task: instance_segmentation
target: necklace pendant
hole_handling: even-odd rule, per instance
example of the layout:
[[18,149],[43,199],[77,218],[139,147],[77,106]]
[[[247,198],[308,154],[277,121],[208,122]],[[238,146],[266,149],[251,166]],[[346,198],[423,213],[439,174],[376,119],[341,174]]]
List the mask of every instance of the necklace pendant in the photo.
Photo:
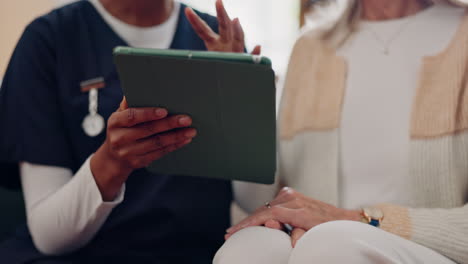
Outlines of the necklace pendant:
[[389,48],[385,48],[383,51],[384,56],[385,55],[389,55],[390,53]]

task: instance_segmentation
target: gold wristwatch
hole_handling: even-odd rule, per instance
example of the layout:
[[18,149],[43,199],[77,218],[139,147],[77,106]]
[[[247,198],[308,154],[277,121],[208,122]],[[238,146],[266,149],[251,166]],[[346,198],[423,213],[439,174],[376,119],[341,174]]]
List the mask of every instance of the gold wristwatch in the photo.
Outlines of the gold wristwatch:
[[383,214],[382,210],[381,210],[377,208],[372,208],[368,207],[370,208],[363,208],[362,211],[362,222],[369,224],[375,227],[380,227],[381,223],[384,218],[384,214]]

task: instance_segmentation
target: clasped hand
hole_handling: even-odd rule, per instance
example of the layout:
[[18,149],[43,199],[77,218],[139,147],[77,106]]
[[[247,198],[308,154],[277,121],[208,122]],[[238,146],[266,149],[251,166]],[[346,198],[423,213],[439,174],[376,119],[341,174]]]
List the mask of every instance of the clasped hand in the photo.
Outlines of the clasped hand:
[[320,224],[332,221],[343,220],[360,221],[361,217],[361,212],[357,210],[349,210],[338,208],[334,206],[308,197],[288,187],[284,187],[279,193],[275,199],[268,204],[271,206],[263,206],[256,210],[253,214],[234,226],[227,230],[226,240],[239,230],[252,226],[264,226],[276,229],[282,229],[285,223],[293,227],[291,234],[292,243],[294,248],[297,241],[310,229]]

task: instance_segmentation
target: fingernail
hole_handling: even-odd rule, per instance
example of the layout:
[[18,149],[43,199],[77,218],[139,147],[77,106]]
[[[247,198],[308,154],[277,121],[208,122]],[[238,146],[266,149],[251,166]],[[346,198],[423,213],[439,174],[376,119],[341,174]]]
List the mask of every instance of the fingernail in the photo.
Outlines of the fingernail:
[[197,132],[197,131],[193,129],[185,133],[185,137],[190,138],[192,138],[196,136]]
[[180,148],[184,147],[193,141],[191,140],[193,139],[187,139],[178,144],[178,148]]
[[180,117],[179,120],[178,119],[180,125],[185,126],[189,126],[191,123],[191,119],[188,117]]
[[166,111],[165,109],[159,108],[155,110],[155,112],[158,117],[160,117],[165,116],[167,112]]

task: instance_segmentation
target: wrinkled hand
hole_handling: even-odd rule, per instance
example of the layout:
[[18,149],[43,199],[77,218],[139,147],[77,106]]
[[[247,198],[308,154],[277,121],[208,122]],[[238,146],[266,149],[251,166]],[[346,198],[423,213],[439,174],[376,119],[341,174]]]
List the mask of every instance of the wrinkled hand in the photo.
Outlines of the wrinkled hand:
[[[231,20],[224,7],[222,0],[217,0],[216,3],[217,16],[219,25],[219,34],[215,33],[206,22],[202,19],[190,8],[186,8],[185,12],[188,19],[196,33],[204,42],[209,51],[230,52],[243,53],[245,48],[244,39],[244,32],[238,18]],[[253,55],[260,55],[262,47],[257,45],[252,52]]]
[[168,116],[167,110],[160,108],[128,108],[125,98],[121,104],[119,110],[112,114],[108,120],[106,140],[96,153],[91,160],[91,169],[102,195],[105,200],[113,200],[119,191],[122,185],[133,170],[145,167],[155,160],[159,159],[167,154],[176,150],[190,143],[196,135],[197,131],[192,128],[188,128],[192,123],[190,116],[182,115]]
[[318,225],[331,221],[344,220],[361,221],[361,212],[357,211],[342,209],[334,206],[308,197],[290,188],[284,187],[280,192],[276,198],[270,203],[271,208],[264,207],[259,208],[256,212],[236,225],[227,230],[227,239],[236,232],[244,228],[252,226],[272,226],[278,227],[278,223],[287,224],[294,228],[291,234],[293,246],[306,231]]

